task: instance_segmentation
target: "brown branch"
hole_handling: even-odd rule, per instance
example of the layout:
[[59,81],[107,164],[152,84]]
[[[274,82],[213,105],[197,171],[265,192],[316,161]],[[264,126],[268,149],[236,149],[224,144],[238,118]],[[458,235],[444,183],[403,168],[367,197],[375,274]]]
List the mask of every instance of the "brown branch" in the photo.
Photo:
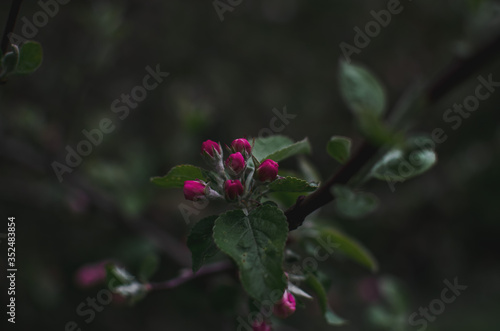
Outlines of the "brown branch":
[[186,269],[182,271],[179,277],[163,282],[153,283],[146,284],[149,290],[162,290],[171,289],[181,285],[190,280],[203,276],[227,271],[235,268],[235,265],[229,261],[223,261],[203,266],[199,271],[195,273],[190,269]]
[[11,6],[9,14],[4,31],[1,42],[0,47],[2,54],[6,53],[9,42],[9,35],[13,32],[15,24],[20,8],[22,1],[23,0],[12,0]]
[[[290,231],[299,227],[304,221],[307,216],[316,210],[332,201],[334,198],[329,190],[336,184],[345,184],[363,168],[381,148],[366,142],[364,142],[349,162],[342,167],[327,181],[317,190],[311,194],[305,197],[301,196],[292,207],[285,211]],[[482,66],[494,59],[496,55],[500,52],[500,34],[494,40],[470,56],[456,63],[437,80],[429,86],[423,93],[427,100],[427,105],[429,106],[434,104],[452,90],[468,78]]]

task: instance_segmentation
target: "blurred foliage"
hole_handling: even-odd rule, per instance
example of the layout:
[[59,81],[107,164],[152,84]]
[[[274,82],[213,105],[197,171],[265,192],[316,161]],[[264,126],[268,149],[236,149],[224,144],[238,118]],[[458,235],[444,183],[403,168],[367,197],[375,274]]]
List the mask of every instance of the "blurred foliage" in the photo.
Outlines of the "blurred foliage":
[[[388,1],[345,1],[315,2],[303,0],[244,1],[221,22],[210,1],[70,1],[32,37],[44,47],[43,65],[32,75],[15,77],[0,87],[0,208],[2,217],[17,216],[19,329],[31,330],[38,328],[61,330],[72,320],[84,330],[235,330],[234,306],[242,316],[246,313],[238,304],[243,294],[233,275],[201,278],[171,290],[152,293],[133,308],[113,302],[87,324],[76,308],[89,297],[95,297],[102,287],[80,288],[74,275],[81,265],[112,259],[138,272],[144,260],[159,256],[158,269],[151,278],[158,281],[176,277],[180,269],[191,265],[184,243],[189,229],[177,207],[184,202],[181,191],[161,190],[150,183],[149,178],[183,162],[199,165],[199,145],[203,140],[228,141],[243,136],[258,136],[262,129],[273,129],[274,108],[296,115],[279,133],[297,140],[307,136],[314,152],[304,162],[285,161],[283,167],[327,178],[338,165],[323,148],[332,135],[351,136],[354,151],[361,139],[338,91],[338,64],[341,42],[353,43],[355,25],[363,28],[372,18],[369,11],[385,9]],[[337,330],[397,330],[415,330],[407,324],[408,316],[440,295],[443,280],[457,278],[470,287],[431,324],[427,330],[494,330],[500,327],[495,314],[499,309],[498,260],[500,161],[499,92],[494,93],[455,131],[442,118],[444,111],[474,92],[477,75],[500,77],[498,61],[484,68],[436,106],[421,113],[413,124],[415,133],[428,133],[438,126],[444,129],[449,139],[436,147],[440,162],[421,178],[395,184],[394,194],[385,182],[370,182],[365,189],[379,196],[380,209],[357,221],[338,216],[332,203],[321,211],[323,217],[362,242],[378,259],[380,274],[373,276],[355,264],[331,263],[329,305],[337,313],[351,322]],[[496,1],[461,0],[435,1],[402,2],[405,9],[352,60],[366,64],[386,87],[389,106],[418,78],[435,77],[444,67],[494,37],[500,27],[500,4]],[[97,128],[102,118],[110,118],[116,127],[60,184],[50,165],[53,161],[64,162],[67,145],[74,147],[85,138],[81,131]],[[171,74],[122,120],[111,110],[112,102],[142,83],[146,66],[157,66]],[[307,307],[276,329],[281,330],[331,329],[320,319],[321,307]],[[41,9],[36,1],[24,2],[19,16],[30,20]],[[388,293],[366,297],[365,277],[373,277],[374,288],[380,287]],[[7,19],[9,1],[0,2],[1,23]],[[404,298],[393,298],[389,286],[403,288]],[[24,22],[19,19],[15,32],[21,36]],[[221,211],[215,203],[202,212]],[[5,278],[5,268],[0,268],[0,277]]]

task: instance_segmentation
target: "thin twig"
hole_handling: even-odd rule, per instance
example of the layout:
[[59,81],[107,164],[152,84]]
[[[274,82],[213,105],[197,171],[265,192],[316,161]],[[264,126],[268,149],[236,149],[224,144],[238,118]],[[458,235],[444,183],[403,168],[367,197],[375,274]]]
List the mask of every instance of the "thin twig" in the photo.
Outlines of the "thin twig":
[[181,285],[186,282],[199,277],[207,275],[212,274],[223,272],[234,269],[234,264],[229,261],[222,261],[211,264],[203,266],[199,271],[195,273],[190,269],[186,269],[182,272],[180,276],[170,280],[163,282],[153,283],[149,283],[147,286],[149,290],[162,290],[171,289]]
[[1,42],[0,47],[2,54],[6,53],[9,42],[9,35],[13,32],[17,17],[21,6],[22,0],[12,0],[10,11],[4,31]]

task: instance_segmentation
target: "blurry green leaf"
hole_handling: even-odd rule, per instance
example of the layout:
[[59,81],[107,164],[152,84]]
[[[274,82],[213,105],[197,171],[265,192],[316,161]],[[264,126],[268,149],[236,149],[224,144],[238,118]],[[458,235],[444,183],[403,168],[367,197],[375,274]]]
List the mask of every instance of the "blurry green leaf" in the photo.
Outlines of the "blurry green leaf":
[[369,114],[373,114],[379,119],[383,113],[386,107],[386,98],[384,89],[375,76],[363,67],[340,61],[340,86],[341,94],[347,105],[356,116],[361,118]]
[[145,285],[135,281],[129,284],[117,286],[114,290],[114,292],[119,294],[127,298],[128,302],[132,304],[135,303],[143,298],[144,298],[148,291]]
[[269,188],[271,192],[311,192],[317,189],[318,185],[314,183],[309,183],[306,181],[298,178],[292,177],[282,177],[284,178],[279,178],[269,184]]
[[355,192],[345,186],[340,185],[336,185],[331,189],[332,193],[335,197],[334,203],[335,203],[338,212],[342,214],[343,216],[351,218],[360,218],[365,216],[373,211],[377,208],[378,204],[378,200],[375,195],[367,193]]
[[159,259],[158,255],[154,254],[151,254],[145,257],[141,263],[138,276],[141,281],[148,281],[156,271],[159,265]]
[[405,294],[405,290],[401,284],[395,278],[389,277],[384,277],[379,280],[379,291],[383,297],[391,307],[393,311],[399,314],[406,314],[408,307],[408,299]]
[[213,227],[218,216],[209,216],[196,223],[192,229],[188,237],[187,244],[192,254],[192,268],[193,272],[197,272],[207,259],[213,256],[219,252],[219,250],[214,241],[213,236]]
[[190,165],[180,165],[171,169],[165,176],[161,177],[155,177],[151,178],[151,182],[159,186],[170,188],[181,188],[184,186],[184,182],[188,180],[207,180],[203,170],[198,167]]
[[342,252],[343,254],[359,264],[368,268],[375,273],[378,269],[378,263],[370,252],[360,243],[355,239],[343,233],[336,229],[329,227],[318,227],[309,232],[304,232],[307,236],[324,246],[326,244],[332,247],[325,248],[331,253],[338,251]]
[[341,136],[332,136],[327,144],[327,153],[340,163],[343,164],[348,160],[350,156],[352,140],[350,138]]
[[114,264],[111,263],[106,265],[106,273],[107,283],[110,288],[112,292],[117,293],[127,298],[128,302],[133,304],[144,297],[148,291],[145,285],[140,283],[125,269]]
[[214,239],[218,247],[232,258],[238,265],[242,284],[249,295],[261,302],[270,299],[269,295],[274,291],[284,292],[287,285],[282,267],[285,245],[288,233],[288,226],[286,218],[281,210],[269,205],[263,205],[250,212],[248,216],[241,210],[233,210],[220,215],[215,222],[214,233]]
[[43,57],[43,53],[42,46],[38,42],[32,41],[27,41],[20,47],[19,63],[16,70],[16,74],[28,74],[34,72],[41,65]]
[[1,65],[2,63],[2,71],[0,74],[0,78],[4,77],[12,73],[14,73],[18,65],[19,61],[19,50],[17,46],[16,45],[12,45],[12,46],[14,50],[11,52],[6,53],[2,60]]
[[299,176],[310,182],[317,182],[317,183],[321,182],[321,176],[319,172],[315,166],[305,157],[303,155],[299,155],[301,156],[298,156],[298,166],[303,176]]
[[379,145],[389,144],[390,145],[395,145],[402,142],[402,134],[395,132],[388,127],[377,115],[373,114],[367,114],[359,118],[358,119],[358,126],[360,131],[366,138],[368,140],[374,144]]
[[264,138],[260,138],[256,139],[252,152],[253,155],[257,160],[262,161],[265,159],[271,159],[278,162],[294,155],[308,153],[310,152],[311,148],[307,138],[295,143],[290,139],[284,136],[277,135]]
[[318,300],[320,308],[328,324],[337,326],[346,324],[347,321],[340,317],[332,311],[329,306],[326,292],[324,287],[319,281],[313,274],[309,273],[306,278],[306,284],[316,293]]
[[106,272],[107,284],[122,285],[129,284],[134,281],[135,278],[126,270],[123,268],[116,265],[112,263],[110,263],[106,265]]
[[390,151],[373,167],[372,172],[373,177],[381,180],[402,182],[421,174],[430,169],[437,162],[437,156],[433,149],[434,145],[433,141],[425,137],[415,137],[408,140],[408,141],[404,148],[394,149]]

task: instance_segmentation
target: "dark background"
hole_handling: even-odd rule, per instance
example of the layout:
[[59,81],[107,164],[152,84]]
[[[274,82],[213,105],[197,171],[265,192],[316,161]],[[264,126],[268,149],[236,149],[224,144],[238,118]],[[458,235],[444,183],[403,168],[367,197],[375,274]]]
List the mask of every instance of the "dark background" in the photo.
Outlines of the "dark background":
[[[184,163],[202,165],[198,146],[207,139],[228,143],[241,136],[255,136],[270,123],[273,107],[297,115],[282,133],[296,140],[309,137],[314,151],[308,158],[326,179],[338,166],[325,152],[326,141],[334,134],[352,136],[357,147],[361,139],[339,94],[337,75],[341,41],[353,44],[354,26],[362,27],[372,19],[369,11],[385,9],[388,1],[245,0],[221,21],[211,1],[73,1],[59,7],[59,11],[34,37],[44,48],[44,64],[32,75],[13,78],[0,88],[0,217],[17,217],[17,328],[24,330],[63,330],[69,321],[75,321],[85,330],[235,330],[235,307],[241,307],[239,284],[229,275],[198,279],[174,290],[151,293],[134,307],[111,303],[88,324],[75,310],[88,297],[95,297],[102,287],[81,288],[74,279],[80,266],[112,258],[133,269],[147,256],[158,256],[161,265],[152,280],[159,281],[177,276],[180,269],[190,266],[190,256],[184,244],[189,228],[177,208],[184,200],[181,191],[155,188],[148,178],[164,174],[174,165]],[[492,94],[456,131],[442,119],[445,110],[474,92],[479,74],[500,81],[499,61],[485,66],[432,108],[419,110],[412,132],[430,132],[437,127],[443,128],[450,138],[438,147],[439,162],[431,171],[416,179],[398,185],[393,193],[385,182],[369,182],[365,189],[378,195],[382,203],[375,213],[357,222],[337,217],[332,206],[325,207],[320,215],[365,244],[379,260],[381,270],[375,275],[347,261],[329,268],[332,281],[330,304],[351,323],[337,330],[419,330],[408,324],[408,316],[440,296],[446,278],[469,287],[430,324],[427,330],[499,330],[500,289],[498,260],[500,160],[499,91]],[[435,77],[455,59],[466,55],[498,34],[500,23],[499,4],[493,1],[426,1],[401,2],[404,8],[353,60],[366,65],[385,83],[391,105],[415,81]],[[385,303],[360,296],[360,284],[372,280],[374,284],[388,277],[397,281],[405,299],[402,310],[386,327],[369,312]],[[84,137],[81,131],[96,129],[103,118],[110,118],[117,127],[60,183],[50,165],[55,161],[63,163],[68,145],[74,148]],[[147,66],[156,67],[171,74],[122,121],[111,110],[111,102],[141,83]],[[309,303],[277,330],[329,330],[314,304]],[[31,19],[41,9],[35,1],[24,1],[19,18]],[[9,0],[0,2],[0,22],[2,27],[8,15]],[[298,169],[295,160],[285,162],[283,167]],[[23,21],[19,20],[15,32],[22,35]],[[3,256],[0,277],[6,279]],[[205,209],[193,221],[211,213]],[[2,240],[2,255],[6,250],[6,241]]]

